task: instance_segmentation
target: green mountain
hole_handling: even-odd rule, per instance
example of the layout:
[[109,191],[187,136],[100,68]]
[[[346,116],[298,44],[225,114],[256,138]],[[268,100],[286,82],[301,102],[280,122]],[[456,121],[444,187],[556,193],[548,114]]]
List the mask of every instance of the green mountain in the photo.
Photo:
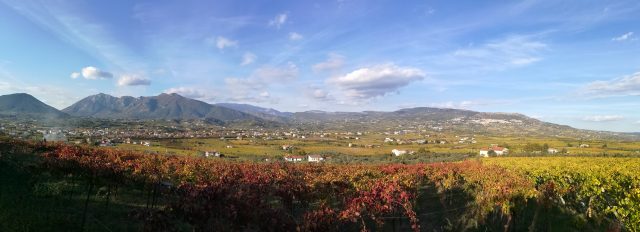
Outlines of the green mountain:
[[231,122],[248,121],[252,121],[258,123],[265,121],[264,119],[239,111],[219,106],[213,105],[200,101],[184,97],[177,94],[162,94],[157,96],[136,98],[127,96],[121,97],[115,97],[105,94],[98,94],[87,97],[72,105],[62,110],[72,116],[114,119],[176,119],[183,120],[202,119],[217,122],[222,124]]
[[12,94],[0,96],[0,115],[9,116],[25,116],[35,118],[42,118],[49,119],[64,118],[70,116],[60,111],[55,108],[48,105],[40,101],[34,97],[28,94],[24,93],[15,93],[17,94]]

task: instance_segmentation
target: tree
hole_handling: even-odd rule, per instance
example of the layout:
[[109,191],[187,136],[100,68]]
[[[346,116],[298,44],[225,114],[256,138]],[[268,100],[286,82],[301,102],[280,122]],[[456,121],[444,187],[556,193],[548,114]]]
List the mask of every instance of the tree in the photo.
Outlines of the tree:
[[430,153],[430,151],[423,147],[421,147],[417,152],[418,155],[426,155],[426,154]]
[[497,155],[497,153],[493,150],[489,150],[488,152],[488,156],[491,157],[496,157]]

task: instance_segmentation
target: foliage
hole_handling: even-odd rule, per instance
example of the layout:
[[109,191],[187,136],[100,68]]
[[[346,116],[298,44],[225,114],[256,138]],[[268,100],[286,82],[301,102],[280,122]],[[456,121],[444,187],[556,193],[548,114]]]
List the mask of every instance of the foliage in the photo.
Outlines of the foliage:
[[540,194],[539,199],[549,199],[551,204],[565,208],[582,215],[597,223],[622,224],[625,229],[631,231],[640,231],[640,159],[634,158],[572,157],[541,157],[537,158],[507,157],[484,161],[486,163],[495,164],[520,173],[534,183]]

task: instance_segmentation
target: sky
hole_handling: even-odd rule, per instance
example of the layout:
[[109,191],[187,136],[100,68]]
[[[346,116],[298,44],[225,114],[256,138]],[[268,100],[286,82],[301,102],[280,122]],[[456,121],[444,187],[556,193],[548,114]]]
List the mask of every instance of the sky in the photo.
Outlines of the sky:
[[640,132],[640,1],[600,1],[593,0],[541,1],[391,1],[380,0],[256,1],[138,1],[118,0],[108,1],[56,0],[40,1],[18,0],[0,0],[0,94],[23,92],[31,94],[49,105],[62,109],[87,96],[102,93],[118,96],[151,96],[163,93],[174,93],[211,103],[229,102],[244,103],[286,111],[326,110],[331,111],[394,110],[418,106],[456,108],[490,112],[517,112],[545,121],[586,129],[632,132]]

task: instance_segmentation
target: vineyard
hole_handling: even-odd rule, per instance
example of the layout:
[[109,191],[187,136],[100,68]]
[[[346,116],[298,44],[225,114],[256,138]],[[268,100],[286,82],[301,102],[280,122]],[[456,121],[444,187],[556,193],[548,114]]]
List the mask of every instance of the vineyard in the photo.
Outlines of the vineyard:
[[586,231],[638,231],[640,227],[640,181],[638,177],[640,161],[633,159],[596,158],[500,158],[483,161],[471,160],[461,162],[423,164],[347,165],[234,162],[181,156],[153,155],[128,151],[4,140],[0,144],[0,231],[232,231],[549,231],[553,230]]

